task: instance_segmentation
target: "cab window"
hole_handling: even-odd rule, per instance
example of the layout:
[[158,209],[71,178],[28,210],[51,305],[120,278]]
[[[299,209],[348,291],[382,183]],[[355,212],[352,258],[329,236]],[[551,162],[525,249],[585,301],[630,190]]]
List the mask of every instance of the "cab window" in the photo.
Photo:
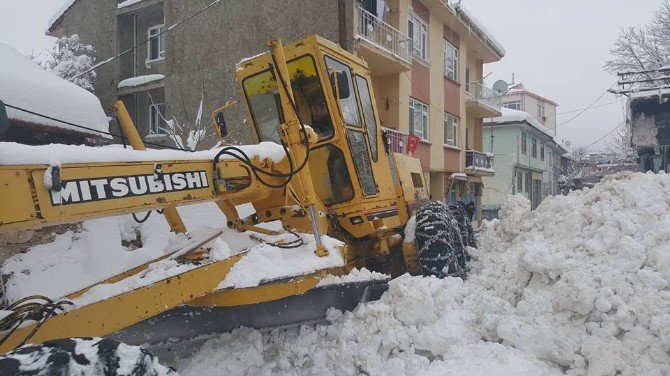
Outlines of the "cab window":
[[[325,59],[326,65],[329,71],[335,73],[344,73],[343,77],[345,77],[349,89],[347,93],[340,93],[339,103],[343,118],[346,124],[352,126],[361,127],[360,117],[353,84],[351,70],[348,66],[326,55]],[[333,88],[335,85],[334,78],[342,76],[339,74],[331,74],[330,77]]]
[[377,125],[372,103],[371,96],[367,80],[357,74],[356,79],[365,125],[373,161],[377,162],[378,158],[377,131]]
[[314,187],[319,198],[325,205],[330,205],[350,200],[354,197],[354,192],[350,176],[343,153],[340,149],[332,145],[311,149],[309,166],[314,182]]
[[[289,61],[287,65],[293,92],[300,119],[305,123],[313,128],[320,140],[331,138],[334,133],[330,113],[326,104],[325,95],[315,65],[314,59],[309,54]],[[269,141],[281,143],[281,139],[278,130],[279,124],[283,121],[276,78],[269,69],[255,75],[245,78],[243,82],[243,87],[248,100],[254,122],[259,135],[260,141]]]

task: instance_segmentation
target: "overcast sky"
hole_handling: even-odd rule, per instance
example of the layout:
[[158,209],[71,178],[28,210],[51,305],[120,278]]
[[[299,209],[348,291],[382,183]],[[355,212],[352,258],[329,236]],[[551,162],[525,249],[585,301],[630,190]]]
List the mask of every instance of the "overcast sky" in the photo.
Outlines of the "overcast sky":
[[[530,90],[559,103],[558,124],[566,121],[578,113],[560,113],[588,107],[617,79],[602,68],[621,26],[641,25],[650,21],[652,12],[661,4],[660,0],[461,0],[473,12],[506,48],[508,54],[501,62],[487,65],[487,71],[492,72],[487,81],[489,85],[499,78],[510,82],[512,74]],[[0,0],[0,41],[7,43],[27,54],[41,54],[49,45],[49,39],[43,34],[50,16],[67,0]],[[621,123],[623,119],[622,107],[618,102],[590,110],[570,122],[558,128],[558,138],[570,140],[572,144],[586,146],[599,139]],[[606,94],[596,105],[600,105],[618,100],[613,94]],[[593,145],[592,150],[600,146],[603,142]]]

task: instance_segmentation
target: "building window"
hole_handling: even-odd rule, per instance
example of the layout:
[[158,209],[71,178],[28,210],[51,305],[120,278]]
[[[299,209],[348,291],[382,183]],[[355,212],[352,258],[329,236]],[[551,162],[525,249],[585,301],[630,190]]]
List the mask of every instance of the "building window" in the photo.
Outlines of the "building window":
[[470,68],[468,67],[466,67],[465,72],[465,78],[466,88],[466,92],[470,93]]
[[523,174],[519,171],[517,171],[517,187],[516,192],[518,193],[522,193],[523,191]]
[[163,103],[159,103],[157,104],[151,104],[149,107],[149,134],[166,134],[166,105]]
[[165,58],[165,42],[164,25],[158,25],[148,29],[148,50],[147,61],[151,62],[152,61],[160,60]]
[[535,138],[531,138],[532,150],[532,156],[533,158],[537,158],[537,141]]
[[545,121],[546,119],[545,107],[543,103],[538,103],[538,117],[540,121]]
[[408,22],[408,33],[412,41],[414,55],[426,61],[428,60],[428,26],[423,20],[411,11],[410,10]]
[[455,81],[459,80],[458,79],[458,49],[450,43],[444,39],[443,43],[444,47],[444,64],[445,66],[444,75]]
[[417,101],[413,99],[410,99],[409,106],[409,114],[410,128],[413,134],[425,140],[429,140],[428,133],[428,106],[421,102]]
[[531,198],[532,184],[532,174],[531,172],[527,172],[526,174],[525,185],[525,192],[527,195],[527,197]]
[[545,147],[543,143],[542,143],[540,148],[540,152],[541,160],[544,161],[545,159]]
[[516,110],[521,110],[521,101],[517,101],[504,102],[502,105],[503,107]]
[[458,128],[459,118],[456,117],[445,112],[444,127],[444,144],[456,147],[458,146],[457,142],[458,132]]
[[526,153],[527,155],[527,137],[526,133],[522,132],[521,137],[521,153],[525,155]]

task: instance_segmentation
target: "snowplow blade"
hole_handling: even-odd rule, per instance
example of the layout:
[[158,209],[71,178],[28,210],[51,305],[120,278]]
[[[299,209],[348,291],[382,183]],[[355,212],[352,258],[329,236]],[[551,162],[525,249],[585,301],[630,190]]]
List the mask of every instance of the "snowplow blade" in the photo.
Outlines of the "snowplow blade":
[[[197,349],[193,342],[187,340],[200,336],[200,340],[195,339],[196,342],[204,342],[203,335],[209,335],[231,331],[239,327],[249,327],[259,329],[267,329],[325,322],[326,312],[331,307],[341,310],[353,310],[358,304],[379,299],[388,288],[388,280],[373,280],[315,287],[299,295],[290,295],[280,299],[260,303],[230,306],[200,306],[186,305],[177,307],[108,336],[128,344],[144,344],[163,360],[176,356],[184,356]],[[296,281],[286,281],[287,285]],[[181,339],[177,344],[174,339]]]

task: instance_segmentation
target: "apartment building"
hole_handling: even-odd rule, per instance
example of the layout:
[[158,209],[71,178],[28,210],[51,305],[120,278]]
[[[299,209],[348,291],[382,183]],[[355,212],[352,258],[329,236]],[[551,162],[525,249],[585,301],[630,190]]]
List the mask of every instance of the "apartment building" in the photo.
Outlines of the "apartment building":
[[[164,139],[164,118],[187,122],[196,117],[202,99],[205,114],[238,95],[233,72],[235,64],[243,58],[266,50],[265,40],[278,37],[288,42],[312,34],[319,34],[367,61],[372,75],[372,84],[379,109],[380,122],[387,130],[390,150],[408,154],[409,135],[415,135],[420,140],[413,154],[421,160],[433,200],[469,200],[481,207],[482,177],[494,175],[492,157],[482,151],[482,119],[500,116],[501,98],[481,83],[484,64],[500,60],[504,55],[504,49],[461,3],[444,0],[326,0],[298,1],[251,0],[222,2],[167,33],[159,36],[166,26],[175,24],[207,6],[212,0],[131,0],[121,1],[99,0],[73,0],[54,20],[49,29],[54,36],[79,34],[83,42],[94,45],[99,61],[131,48],[129,53],[100,69],[96,83],[96,93],[104,104],[109,105],[116,99],[124,99],[144,138],[158,140]],[[251,132],[243,121],[245,114],[242,108],[237,108],[228,120],[229,127],[241,142],[251,142]]]
[[567,147],[553,137],[552,132],[544,126],[532,115],[524,111],[503,108],[501,117],[489,119],[484,123],[484,142],[486,151],[496,157],[496,172],[495,176],[484,178],[485,190],[483,200],[483,216],[488,219],[497,217],[498,212],[507,195],[522,194],[531,201],[531,208],[536,208],[547,196],[560,194],[559,178],[562,168],[562,156],[568,152]]
[[523,83],[514,84],[502,98],[502,106],[510,109],[524,111],[530,114],[551,133],[552,136],[556,137],[556,109],[558,105],[556,102],[552,101],[526,89]]

